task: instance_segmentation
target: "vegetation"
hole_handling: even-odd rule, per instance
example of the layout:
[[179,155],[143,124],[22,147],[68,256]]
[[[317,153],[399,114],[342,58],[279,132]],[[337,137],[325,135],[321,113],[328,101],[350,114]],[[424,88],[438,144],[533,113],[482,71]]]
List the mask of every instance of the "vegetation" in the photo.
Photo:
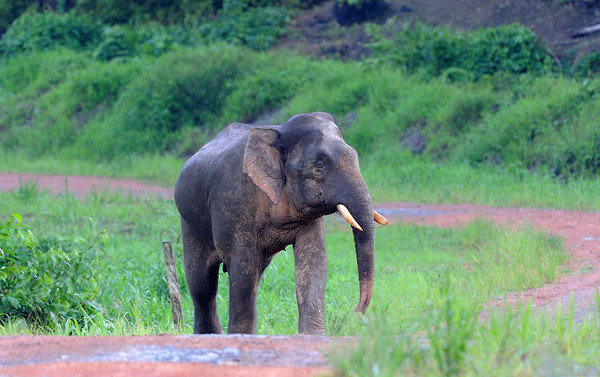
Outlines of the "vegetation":
[[522,375],[535,376],[545,376],[549,374],[572,375],[592,375],[598,372],[597,350],[600,327],[598,318],[579,324],[575,323],[572,305],[564,310],[559,309],[554,318],[537,315],[529,303],[518,309],[507,309],[501,313],[492,312],[486,321],[478,320],[480,306],[466,304],[453,289],[448,289],[444,305],[441,309],[430,307],[424,313],[424,325],[407,324],[399,335],[388,327],[389,313],[382,313],[365,319],[365,328],[358,346],[341,348],[332,352],[329,357],[336,369],[335,376],[478,376],[483,375],[506,376]]
[[[96,314],[99,310],[98,305],[94,300],[97,294],[97,269],[96,248],[88,244],[82,252],[74,248],[76,244],[81,244],[80,240],[69,240],[49,238],[37,240],[29,230],[20,223],[20,214],[13,214],[5,223],[0,225],[0,314],[5,319],[23,318],[29,323],[44,327],[53,323],[71,320],[79,323],[83,322],[84,316]],[[25,187],[19,194],[26,196],[31,194]]]
[[[436,203],[463,202],[508,206],[537,206],[600,211],[600,153],[598,53],[592,53],[573,64],[557,65],[552,52],[527,27],[512,25],[466,33],[418,24],[366,25],[372,54],[362,61],[319,60],[272,48],[288,31],[288,20],[296,12],[319,1],[231,0],[177,0],[167,1],[24,0],[0,3],[0,171],[94,174],[141,178],[172,186],[184,160],[229,122],[280,123],[299,112],[328,111],[336,117],[346,140],[360,152],[362,170],[375,201],[403,200]],[[575,327],[571,309],[552,319],[531,313],[531,306],[490,315],[489,322],[476,321],[484,302],[497,296],[542,285],[562,275],[567,258],[559,238],[529,229],[510,230],[480,221],[456,230],[400,225],[377,229],[377,284],[370,315],[361,318],[353,312],[358,293],[355,261],[347,256],[353,245],[351,235],[333,218],[327,220],[329,271],[326,299],[326,326],[330,335],[366,335],[357,347],[332,356],[339,375],[514,375],[546,375],[550,359],[554,374],[593,374],[598,371],[599,315]],[[80,200],[66,193],[55,198],[26,183],[16,193],[0,193],[0,214],[0,234],[0,334],[31,333],[102,335],[173,332],[159,241],[169,238],[175,243],[179,276],[183,276],[177,214],[172,201],[96,192]],[[292,253],[284,250],[266,271],[259,292],[259,334],[289,334],[297,332]],[[222,273],[218,299],[221,319],[227,319],[228,276]],[[192,324],[191,301],[182,280],[183,301],[188,333]]]
[[[365,335],[357,348],[342,348],[330,356],[340,375],[479,375],[484,374],[511,375],[516,369],[532,375],[545,375],[548,360],[554,360],[552,370],[568,374],[575,370],[593,371],[598,368],[597,351],[600,313],[578,325],[573,322],[572,309],[559,310],[556,318],[533,314],[531,306],[500,313],[490,310],[488,321],[477,321],[483,303],[508,293],[539,286],[560,276],[567,257],[559,237],[529,229],[511,230],[484,222],[475,222],[457,230],[399,224],[377,229],[376,288],[369,314],[362,318],[353,311],[358,295],[352,235],[342,220],[332,217],[327,219],[328,279],[326,294],[326,326],[329,335]],[[20,297],[21,313],[7,312],[11,299],[4,300],[0,320],[0,334],[124,335],[175,332],[170,319],[170,305],[160,241],[170,239],[174,242],[179,276],[183,276],[181,244],[178,238],[177,214],[172,201],[155,198],[142,198],[98,192],[80,200],[70,195],[51,196],[31,184],[24,184],[17,193],[0,193],[3,213],[18,209],[25,215],[9,217],[2,227],[0,286],[3,297]],[[294,334],[297,328],[293,254],[289,249],[278,255],[266,271],[258,290],[259,334]],[[219,315],[227,326],[228,276],[221,272],[218,299]],[[26,287],[6,284],[15,265],[28,277],[50,269],[48,279],[19,279]],[[189,334],[193,322],[191,302],[185,281],[180,280],[186,328]],[[31,253],[17,265],[11,257],[17,249]],[[27,300],[44,307],[37,311],[31,310]],[[40,294],[17,295],[31,289]],[[56,304],[51,300],[37,300],[44,297],[56,297]],[[76,300],[74,306],[66,306],[67,299]],[[43,296],[48,291],[55,291],[54,296]],[[34,235],[23,224],[36,231]]]
[[[177,213],[171,200],[141,198],[98,192],[80,200],[66,193],[57,197],[40,191],[35,185],[24,184],[18,193],[0,193],[3,212],[21,211],[23,226],[18,216],[9,217],[2,229],[2,264],[0,268],[0,288],[3,298],[1,323],[18,323],[20,317],[30,326],[28,331],[62,333],[69,322],[88,329],[91,333],[120,334],[171,331],[169,300],[161,251],[161,240],[172,239],[177,256],[178,274],[183,277]],[[376,259],[377,286],[373,298],[373,311],[394,313],[388,324],[399,332],[406,324],[416,322],[429,307],[443,309],[446,292],[439,286],[447,282],[461,291],[461,300],[472,303],[483,301],[496,296],[537,286],[553,280],[563,272],[562,267],[566,259],[560,238],[526,229],[513,232],[485,222],[476,222],[460,230],[395,225],[377,230],[377,249],[381,251]],[[359,299],[352,234],[338,218],[328,218],[326,243],[329,260],[329,274],[326,295],[327,332],[332,335],[355,335],[361,326],[359,317],[352,312]],[[259,334],[292,334],[297,332],[297,314],[295,294],[293,253],[289,249],[277,256],[266,271],[258,293]],[[227,326],[228,274],[221,273],[218,299],[219,313]],[[181,284],[188,333],[192,325],[191,300],[183,278]],[[43,307],[26,306],[29,300]],[[45,313],[43,322],[37,319]]]
[[499,72],[506,72],[515,74],[526,73],[537,75],[552,70],[554,62],[546,46],[530,29],[516,24],[484,29],[469,33],[459,33],[447,28],[432,28],[422,24],[411,25],[405,24],[399,32],[392,32],[398,21],[391,18],[384,26],[371,25],[369,31],[373,39],[372,47],[374,51],[373,57],[375,61],[398,66],[411,73],[422,70],[433,75],[454,75],[458,72],[476,79]]

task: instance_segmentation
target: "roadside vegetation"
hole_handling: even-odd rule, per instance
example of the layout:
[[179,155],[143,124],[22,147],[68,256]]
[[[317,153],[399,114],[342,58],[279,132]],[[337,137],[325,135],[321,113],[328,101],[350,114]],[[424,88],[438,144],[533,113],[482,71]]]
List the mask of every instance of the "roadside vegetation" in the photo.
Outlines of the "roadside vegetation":
[[[175,1],[161,9],[134,2],[84,0],[48,2],[54,11],[39,9],[29,0],[0,4],[0,171],[101,175],[136,178],[172,186],[185,159],[230,122],[279,124],[299,112],[328,111],[336,117],[346,141],[359,151],[363,173],[375,201],[407,201],[600,210],[600,78],[600,56],[596,53],[558,64],[549,48],[530,30],[517,24],[468,32],[392,21],[365,25],[372,52],[361,61],[317,59],[274,48],[287,32],[290,18],[315,2],[241,1]],[[400,225],[377,229],[376,285],[370,314],[362,319],[352,311],[359,299],[351,235],[334,216],[327,220],[329,271],[326,299],[326,323],[328,335],[365,335],[358,347],[331,355],[339,375],[500,375],[597,374],[600,331],[600,295],[595,317],[575,325],[571,308],[564,308],[552,319],[538,314],[529,306],[490,315],[488,321],[477,321],[484,302],[504,294],[540,286],[564,274],[568,257],[559,238],[529,229],[511,230],[480,221],[456,230]],[[183,277],[179,223],[173,201],[96,192],[80,200],[66,193],[55,198],[25,182],[17,192],[0,194],[0,335],[22,333],[76,335],[116,335],[173,332],[160,241],[171,238],[178,256],[178,275]],[[258,299],[259,334],[292,334],[298,331],[292,253],[284,250],[265,272]],[[227,326],[227,274],[220,274],[219,315]],[[191,333],[192,309],[184,279],[180,279],[187,331]]]

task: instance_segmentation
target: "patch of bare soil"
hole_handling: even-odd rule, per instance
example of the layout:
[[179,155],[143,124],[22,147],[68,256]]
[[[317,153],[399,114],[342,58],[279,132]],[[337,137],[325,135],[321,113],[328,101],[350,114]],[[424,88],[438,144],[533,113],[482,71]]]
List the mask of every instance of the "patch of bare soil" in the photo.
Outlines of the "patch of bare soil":
[[[330,373],[329,364],[323,352],[353,340],[342,338],[299,336],[181,336],[161,335],[129,337],[64,337],[12,336],[0,338],[0,376],[155,376],[186,376],[191,375],[214,376],[312,376]],[[377,210],[392,221],[400,221],[422,225],[456,227],[476,219],[486,219],[508,226],[528,225],[564,237],[566,246],[572,257],[569,267],[571,273],[546,286],[498,298],[487,304],[488,308],[512,306],[531,301],[538,310],[552,312],[559,301],[565,309],[572,295],[576,321],[581,321],[595,311],[594,294],[600,287],[600,213],[522,208],[500,208],[472,205],[427,205],[411,203],[382,203],[375,206]],[[173,189],[151,186],[132,180],[116,180],[94,177],[0,174],[0,190],[17,190],[20,182],[34,181],[40,189],[47,189],[54,193],[69,191],[80,197],[96,190],[120,191],[137,195],[158,195],[171,198]]]

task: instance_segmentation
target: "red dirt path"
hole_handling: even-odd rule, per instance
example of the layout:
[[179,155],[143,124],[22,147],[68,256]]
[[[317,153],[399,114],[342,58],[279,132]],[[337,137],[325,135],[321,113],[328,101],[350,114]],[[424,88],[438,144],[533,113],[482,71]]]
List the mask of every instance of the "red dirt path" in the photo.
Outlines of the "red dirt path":
[[[182,336],[159,335],[130,337],[72,337],[16,336],[0,337],[0,376],[189,376],[312,376],[330,373],[329,364],[323,354],[323,350],[338,348],[340,343],[351,341],[346,338],[337,338],[302,336]],[[529,225],[565,237],[565,245],[572,256],[569,268],[572,273],[548,285],[518,294],[511,294],[488,303],[488,307],[501,307],[531,301],[537,309],[550,312],[560,301],[563,308],[567,308],[571,295],[574,301],[575,321],[581,321],[594,312],[594,294],[600,287],[600,213],[518,208],[499,208],[471,205],[426,205],[410,203],[384,203],[374,206],[390,220],[447,227],[455,227],[475,219],[487,219],[509,226]],[[94,191],[119,191],[136,195],[172,197],[172,189],[147,185],[138,181],[93,177],[20,174],[0,174],[0,190],[16,190],[21,182],[33,181],[40,188],[56,194],[68,191],[79,197]]]

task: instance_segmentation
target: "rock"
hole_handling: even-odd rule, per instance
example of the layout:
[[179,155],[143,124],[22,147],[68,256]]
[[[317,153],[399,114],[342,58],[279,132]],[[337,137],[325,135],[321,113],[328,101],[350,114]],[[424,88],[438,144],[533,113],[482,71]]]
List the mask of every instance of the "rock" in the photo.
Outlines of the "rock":
[[372,20],[385,13],[389,7],[387,3],[383,0],[364,0],[360,1],[356,4],[349,4],[343,0],[337,0],[334,4],[334,16],[337,22],[342,26],[350,26],[356,23],[360,23],[365,21]]

